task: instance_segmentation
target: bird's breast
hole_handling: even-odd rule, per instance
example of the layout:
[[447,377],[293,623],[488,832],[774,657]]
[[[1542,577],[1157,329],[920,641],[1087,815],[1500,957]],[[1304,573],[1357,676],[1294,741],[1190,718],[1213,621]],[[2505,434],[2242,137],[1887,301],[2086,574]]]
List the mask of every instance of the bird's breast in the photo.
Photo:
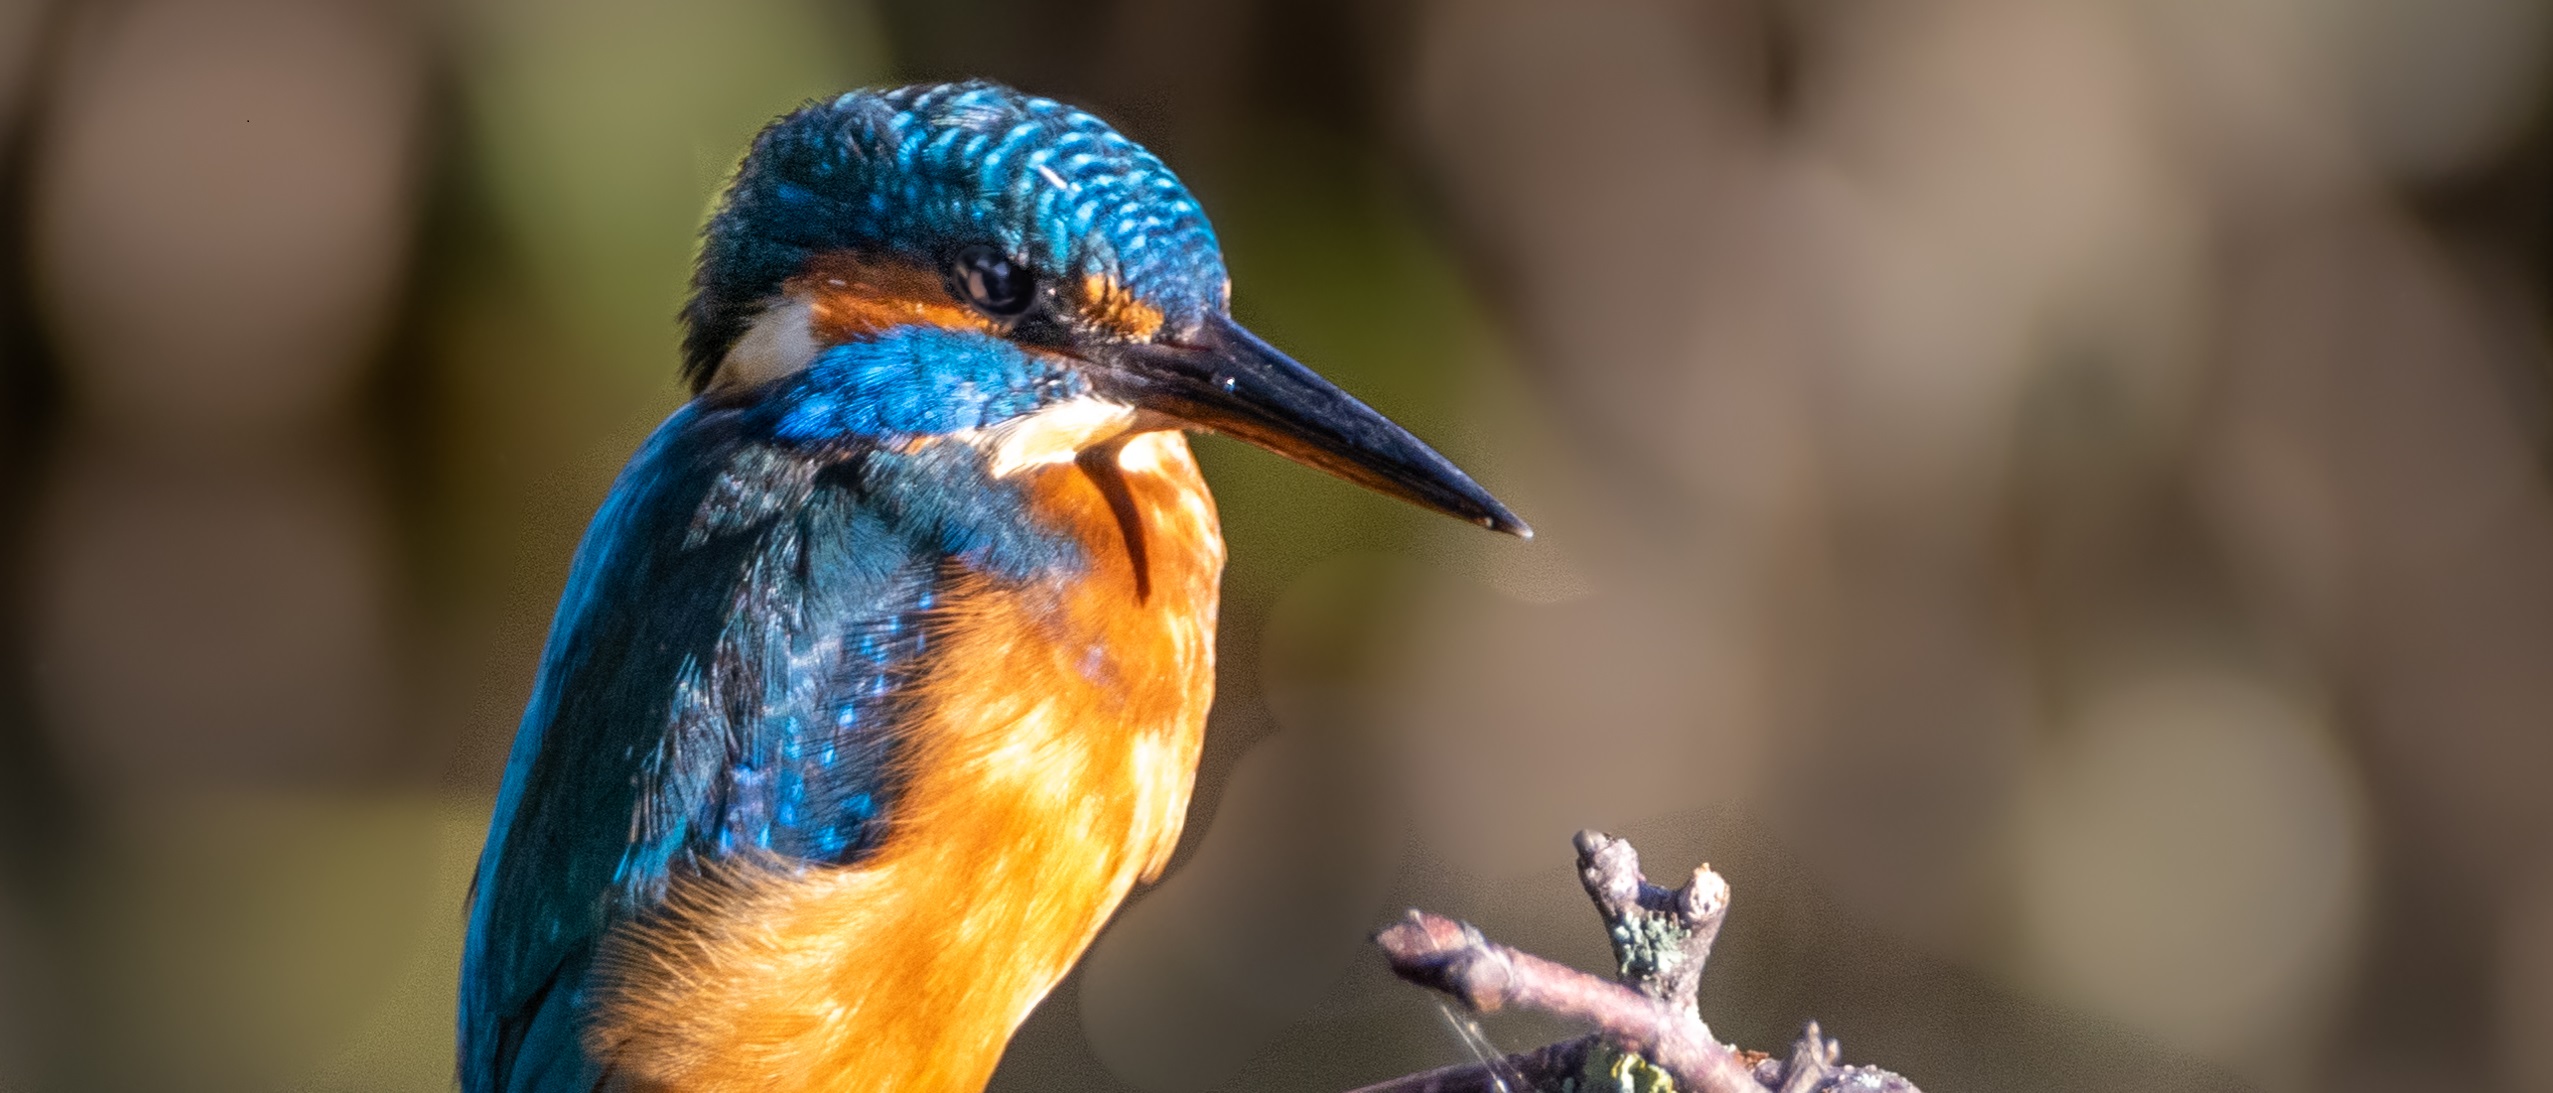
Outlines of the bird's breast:
[[1071,965],[1133,885],[1158,873],[1179,838],[1212,691],[1214,630],[1223,550],[1213,504],[1182,435],[1152,431],[1103,450],[1107,458],[1025,464],[1013,470],[1035,518],[1081,542],[1086,563],[1078,574],[1018,584],[959,574],[942,598],[933,650],[914,676],[899,809],[877,851],[852,867],[790,870],[740,867],[669,896],[666,912],[620,931],[607,944],[605,978],[588,1042],[618,1072],[648,1087],[690,1090],[979,1090],[1012,1031]]

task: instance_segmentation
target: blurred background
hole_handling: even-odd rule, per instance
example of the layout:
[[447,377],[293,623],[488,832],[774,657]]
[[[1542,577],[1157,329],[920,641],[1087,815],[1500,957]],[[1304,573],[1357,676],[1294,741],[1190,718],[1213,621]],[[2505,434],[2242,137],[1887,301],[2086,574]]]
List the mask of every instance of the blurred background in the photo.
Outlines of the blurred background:
[[[1200,442],[1231,539],[1220,695],[1182,855],[1022,1031],[996,1090],[1329,1092],[1464,1057],[1428,996],[1390,981],[1362,938],[1408,904],[1462,916],[1525,948],[1601,969],[1605,943],[1571,875],[1568,835],[1590,825],[1629,835],[1665,881],[1708,859],[1737,892],[1704,1002],[1721,1035],[1769,1049],[1815,1015],[1857,1061],[1885,1063],[1934,1090],[2553,1090],[2553,372],[2553,148],[2544,0],[35,0],[0,0],[0,1077],[0,1090],[447,1090],[462,892],[573,541],[638,438],[677,403],[673,327],[696,223],[755,127],[807,97],[865,84],[985,74],[1096,109],[1178,167],[1218,221],[1245,321],[1455,454],[1542,530],[1521,544],[1402,508],[1221,440]],[[1512,1051],[1568,1031],[1509,1019],[1488,1032]]]

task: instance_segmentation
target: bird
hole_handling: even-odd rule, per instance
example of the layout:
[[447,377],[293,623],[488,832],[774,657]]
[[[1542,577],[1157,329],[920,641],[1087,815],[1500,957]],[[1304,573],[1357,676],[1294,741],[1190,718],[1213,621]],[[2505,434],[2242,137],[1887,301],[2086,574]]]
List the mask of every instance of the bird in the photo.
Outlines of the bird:
[[1391,496],[1519,537],[1529,526],[1441,454],[1234,321],[1220,242],[1196,199],[1160,159],[1089,112],[985,80],[861,90],[804,104],[760,130],[707,218],[681,319],[682,375],[693,394],[638,447],[576,549],[471,883],[458,1007],[457,1065],[464,1092],[981,1090],[1017,1026],[1070,968],[1132,888],[1161,874],[1185,819],[1212,690],[1222,544],[1216,508],[1184,434],[1220,433]]

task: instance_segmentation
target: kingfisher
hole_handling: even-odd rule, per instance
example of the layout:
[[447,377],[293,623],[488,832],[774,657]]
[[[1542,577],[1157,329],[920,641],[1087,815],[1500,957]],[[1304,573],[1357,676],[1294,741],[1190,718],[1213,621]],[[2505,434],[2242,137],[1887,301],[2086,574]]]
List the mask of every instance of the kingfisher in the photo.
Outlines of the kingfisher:
[[693,397],[658,427],[619,476],[577,550],[474,875],[459,1003],[458,1068],[465,1093],[981,1090],[1019,1023],[1075,962],[1131,888],[1160,874],[1182,828],[1211,696],[1222,545],[1216,510],[1183,431],[1223,433],[1394,497],[1524,537],[1525,522],[1413,435],[1235,323],[1217,237],[1194,197],[1159,159],[1088,112],[987,81],[856,91],[800,107],[761,130],[706,224],[683,320],[683,371]]

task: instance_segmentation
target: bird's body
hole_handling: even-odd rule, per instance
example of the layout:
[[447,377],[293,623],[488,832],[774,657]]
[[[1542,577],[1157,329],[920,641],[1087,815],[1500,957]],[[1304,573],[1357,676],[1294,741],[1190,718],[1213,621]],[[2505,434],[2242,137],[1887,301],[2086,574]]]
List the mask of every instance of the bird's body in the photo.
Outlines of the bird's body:
[[1073,458],[1035,464],[1015,476],[1029,522],[1074,545],[1084,564],[1052,567],[1015,583],[957,569],[935,584],[939,615],[912,669],[895,746],[903,773],[891,829],[857,864],[816,876],[763,868],[737,869],[676,897],[674,911],[616,937],[604,952],[591,1036],[622,1069],[681,1090],[774,1089],[773,1075],[900,1075],[903,1090],[980,1088],[1013,1027],[1071,964],[1134,883],[1158,873],[1181,829],[1212,686],[1212,634],[1222,550],[1210,501],[1180,435],[1154,431],[1128,440],[1114,458],[1157,562],[1142,600],[1110,504]]
[[580,549],[512,759],[474,889],[461,1005],[461,1077],[466,1092],[980,1090],[1012,1031],[1077,958],[1133,885],[1160,872],[1181,830],[1212,689],[1217,587],[1224,555],[1212,500],[1177,427],[1217,427],[1281,450],[1312,421],[1353,427],[1293,455],[1489,522],[1514,521],[1432,452],[1230,325],[1210,229],[1160,163],[1085,114],[983,83],[851,95],[799,111],[765,131],[713,224],[689,311],[695,400],[661,426],[618,481]]

